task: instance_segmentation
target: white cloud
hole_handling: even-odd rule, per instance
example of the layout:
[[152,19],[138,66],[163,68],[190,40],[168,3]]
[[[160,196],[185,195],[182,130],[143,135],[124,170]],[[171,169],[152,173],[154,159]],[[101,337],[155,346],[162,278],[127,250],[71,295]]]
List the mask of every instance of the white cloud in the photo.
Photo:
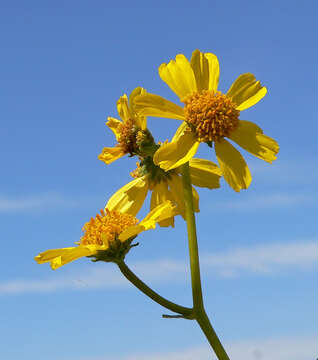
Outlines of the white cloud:
[[236,201],[226,201],[219,203],[214,204],[215,208],[223,210],[238,210],[253,211],[262,209],[277,208],[293,206],[307,203],[311,203],[316,200],[310,195],[301,194],[277,193],[272,194],[252,196],[245,198],[243,202],[241,198]]
[[297,242],[265,244],[247,248],[239,248],[220,253],[207,255],[202,255],[202,265],[212,268],[221,275],[225,276],[231,276],[238,275],[243,272],[262,273],[275,273],[287,269],[308,269],[318,265],[318,240],[312,240],[310,241],[301,241]]
[[[25,279],[9,281],[0,283],[0,294],[4,295],[26,293],[41,293],[52,292],[60,290],[87,290],[93,288],[102,288],[125,287],[131,285],[113,264],[104,264],[98,263],[94,266],[93,264],[80,272],[72,273],[64,273],[65,269],[59,269],[49,278],[41,280],[31,280]],[[180,282],[186,276],[187,270],[186,266],[181,263],[167,260],[160,260],[150,263],[135,263],[131,268],[136,274],[141,274],[142,279],[146,282],[153,282],[157,283],[166,282]],[[173,277],[169,276],[173,273]]]
[[[300,242],[265,244],[252,247],[239,248],[213,254],[201,254],[202,269],[207,276],[230,277],[248,274],[260,274],[264,275],[283,272],[287,270],[291,271],[308,270],[318,266],[318,240],[298,241]],[[63,290],[87,290],[92,288],[129,287],[129,282],[121,275],[114,265],[98,263],[87,267],[79,272],[67,273],[65,268],[57,270],[50,278],[39,280],[30,280],[26,279],[9,281],[0,283],[0,294],[4,295],[24,293],[42,293]],[[183,283],[189,280],[189,268],[187,262],[163,259],[151,262],[141,262],[131,265],[132,270],[143,279],[146,283],[159,284]]]
[[293,185],[315,185],[318,179],[318,160],[313,156],[309,156],[308,151],[305,156],[291,157],[285,158],[281,158],[279,153],[277,160],[270,164],[264,162],[254,158],[249,159],[248,164],[249,167],[253,176],[257,182],[263,181],[267,184],[283,184],[284,186]]
[[11,197],[0,195],[0,212],[12,212],[33,210],[54,208],[67,207],[74,207],[78,205],[78,202],[68,199],[57,193],[51,192],[47,192],[49,193],[37,194],[31,196]]
[[[318,356],[318,333],[317,336],[307,337],[290,337],[270,339],[251,340],[239,341],[227,344],[225,346],[231,359],[240,360],[315,360]],[[206,346],[184,349],[172,352],[148,353],[123,356],[118,357],[114,356],[86,357],[77,360],[167,360],[204,360],[208,359],[215,360],[218,358],[213,354],[211,358],[211,350]]]

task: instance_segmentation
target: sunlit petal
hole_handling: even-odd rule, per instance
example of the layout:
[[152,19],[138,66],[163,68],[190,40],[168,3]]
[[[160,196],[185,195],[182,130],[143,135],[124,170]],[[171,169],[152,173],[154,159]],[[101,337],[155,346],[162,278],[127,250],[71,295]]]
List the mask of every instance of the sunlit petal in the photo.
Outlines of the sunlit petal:
[[179,97],[181,99],[185,96],[191,94],[197,90],[196,86],[196,82],[192,67],[187,59],[183,54],[177,55],[175,60],[171,60],[168,64],[162,64],[159,68],[159,75],[161,78]]
[[108,118],[106,124],[113,132],[116,138],[117,141],[120,135],[119,128],[122,123],[121,121],[115,118],[109,117]]
[[250,73],[246,73],[239,76],[232,85],[227,93],[227,96],[231,97],[233,102],[237,104],[237,110],[244,110],[254,105],[262,99],[266,95],[267,91],[266,87],[262,86],[259,81],[257,81],[254,75]]
[[114,146],[116,147],[107,147],[103,148],[102,153],[98,155],[98,159],[106,163],[107,164],[109,164],[120,158],[125,155],[125,154],[122,149],[118,146]]
[[145,177],[141,177],[134,180],[130,182],[118,190],[109,200],[105,207],[106,208],[112,211],[113,210],[129,214],[135,216],[141,208],[143,204],[147,194],[148,190],[148,183]]
[[178,167],[183,164],[189,161],[195,154],[200,144],[196,139],[195,135],[191,131],[187,131],[182,134],[176,141],[166,144],[162,145],[157,151],[154,156],[153,160],[155,164],[167,171]]
[[217,57],[211,53],[203,53],[198,50],[195,50],[192,55],[191,64],[195,77],[198,91],[207,90],[217,91],[219,78],[219,65]]
[[240,153],[227,141],[224,139],[220,141],[215,143],[215,149],[217,158],[222,172],[224,177],[227,182],[235,191],[239,191],[242,189],[247,189],[251,182],[252,178],[250,172],[246,163],[244,159]]
[[220,169],[217,165],[210,161],[204,159],[192,158],[189,163],[190,168],[191,184],[201,187],[205,187],[211,189],[219,188],[220,186],[219,182],[222,175],[222,173]]
[[148,93],[144,95],[140,95],[136,96],[134,101],[135,105],[135,109],[139,116],[151,116],[169,118],[181,120],[184,120],[184,112],[183,108],[177,105],[170,101],[169,101],[162,97],[154,94]]
[[273,139],[263,134],[262,129],[252,122],[240,120],[239,126],[229,137],[240,146],[255,156],[270,163],[276,159],[276,155],[279,150],[279,146],[277,142]]

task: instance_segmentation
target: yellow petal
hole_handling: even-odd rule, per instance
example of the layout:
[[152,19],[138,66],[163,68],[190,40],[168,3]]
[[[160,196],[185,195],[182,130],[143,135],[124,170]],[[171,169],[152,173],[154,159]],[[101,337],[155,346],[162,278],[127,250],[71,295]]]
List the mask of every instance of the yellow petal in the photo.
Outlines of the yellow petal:
[[219,65],[217,57],[211,53],[203,53],[198,50],[196,50],[192,53],[191,64],[195,77],[198,91],[207,90],[211,90],[215,92],[217,91],[219,78]]
[[133,118],[133,114],[131,112],[129,108],[128,99],[126,94],[125,94],[119,98],[117,102],[117,107],[118,113],[122,120],[125,122],[130,119]]
[[237,104],[237,110],[244,110],[254,105],[259,101],[266,95],[267,91],[266,87],[261,86],[260,82],[256,80],[254,75],[250,73],[246,73],[239,76],[232,85],[227,93],[228,96],[232,98],[233,102]]
[[162,222],[167,219],[171,218],[176,215],[175,212],[175,208],[171,201],[166,201],[155,208],[137,225],[128,228],[119,235],[119,240],[124,241],[128,239],[137,235],[143,231],[156,228],[156,223]]
[[276,159],[276,155],[279,150],[279,146],[277,142],[273,139],[263,134],[262,129],[252,122],[241,120],[237,129],[228,137],[235,142],[240,146],[255,156],[266,161],[270,163]]
[[191,184],[201,187],[205,187],[211,189],[219,188],[220,186],[219,181],[222,174],[221,170],[217,165],[210,161],[204,159],[192,158],[189,163],[190,168]]
[[131,93],[129,99],[129,104],[130,112],[135,115],[134,116],[137,127],[138,127],[143,130],[145,130],[147,127],[147,120],[145,116],[138,116],[135,109],[135,100],[136,96],[141,95],[143,95],[147,93],[145,89],[141,87],[136,87]]
[[185,132],[186,129],[190,130],[190,129],[187,124],[186,122],[183,122],[178,128],[171,141],[172,142],[177,141],[181,135]]
[[122,122],[116,119],[117,118],[108,117],[106,124],[113,132],[116,138],[117,141],[119,139],[120,133],[118,129],[119,126],[122,125]]
[[168,64],[164,63],[159,67],[159,75],[161,78],[179,97],[181,99],[185,96],[191,94],[197,90],[195,78],[192,67],[187,59],[183,54],[177,55],[175,60],[171,60]]
[[[162,203],[163,203],[168,200],[172,201],[173,197],[171,193],[168,188],[168,183],[165,181],[160,181],[162,182],[156,184],[153,189],[151,198],[150,209],[152,210]],[[173,217],[158,223],[162,227],[166,227],[170,226],[174,227],[174,217]]]
[[175,216],[175,207],[171,201],[164,201],[166,202],[162,203],[155,208],[138,224],[144,226],[144,230],[153,229],[155,228],[155,224],[162,221],[172,217]]
[[105,207],[111,211],[115,210],[119,212],[126,213],[136,216],[136,215],[142,206],[146,197],[148,190],[148,183],[145,177],[141,177],[134,180],[130,182],[117,191],[109,200]]
[[[176,212],[177,211],[184,219],[185,217],[185,207],[184,198],[183,185],[181,177],[177,175],[173,175],[169,180],[169,184],[174,200],[177,204]],[[199,196],[196,190],[192,187],[193,203],[195,212],[199,212]]]
[[42,253],[35,257],[35,259],[39,264],[47,262],[50,262],[51,268],[54,270],[62,266],[79,258],[91,255],[96,252],[88,248],[83,246],[78,246],[76,247],[62,248],[60,249],[48,250]]
[[169,118],[181,120],[185,120],[183,108],[171,102],[160,96],[154,94],[146,93],[148,94],[136,96],[134,100],[135,108],[136,111],[139,116],[149,116]]
[[200,212],[199,207],[199,196],[195,188],[192,185],[192,189],[193,203],[193,207],[195,212]]
[[125,154],[120,147],[116,146],[114,147],[107,147],[103,148],[102,153],[98,155],[98,159],[106,163],[107,164],[109,164],[120,158],[125,155]]
[[235,191],[239,191],[242,189],[247,189],[251,182],[252,178],[250,172],[244,159],[240,153],[227,141],[224,139],[215,143],[215,149],[217,158],[220,165],[221,170],[225,179],[228,183]]
[[126,229],[119,235],[119,239],[121,242],[125,242],[125,241],[134,237],[145,230],[144,226],[140,225],[137,225],[130,227]]
[[176,141],[166,144],[162,145],[155,153],[153,159],[154,163],[162,168],[167,171],[176,168],[185,163],[189,161],[195,154],[200,144],[196,139],[195,135],[190,131],[185,131]]
[[184,197],[182,180],[179,176],[175,174],[176,175],[172,175],[170,179],[168,179],[169,187],[170,187],[174,202],[175,203],[177,204],[177,209],[176,209],[181,216],[185,219],[185,210]]

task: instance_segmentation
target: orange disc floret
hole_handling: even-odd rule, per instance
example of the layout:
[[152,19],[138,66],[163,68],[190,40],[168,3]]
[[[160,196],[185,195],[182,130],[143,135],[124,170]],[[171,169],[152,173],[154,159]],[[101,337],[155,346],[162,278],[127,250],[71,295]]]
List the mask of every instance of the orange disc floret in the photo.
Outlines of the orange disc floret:
[[128,119],[123,123],[119,125],[118,130],[120,134],[118,138],[118,145],[126,155],[128,153],[132,155],[136,152],[137,147],[136,142],[136,130],[135,121],[132,119]]
[[101,215],[97,214],[95,218],[91,218],[83,227],[84,235],[81,237],[80,244],[85,245],[101,245],[109,246],[111,242],[115,241],[115,240],[119,234],[129,227],[137,224],[138,220],[133,216],[129,214],[125,214],[115,211],[111,211],[106,208],[106,211],[102,210],[100,211]]
[[188,124],[196,133],[200,142],[217,141],[224,137],[228,137],[232,131],[236,129],[239,123],[239,117],[240,111],[236,109],[236,104],[226,95],[219,92],[215,92],[207,90],[203,90],[202,92],[196,92],[187,96],[182,100],[185,104],[184,108],[186,121]]

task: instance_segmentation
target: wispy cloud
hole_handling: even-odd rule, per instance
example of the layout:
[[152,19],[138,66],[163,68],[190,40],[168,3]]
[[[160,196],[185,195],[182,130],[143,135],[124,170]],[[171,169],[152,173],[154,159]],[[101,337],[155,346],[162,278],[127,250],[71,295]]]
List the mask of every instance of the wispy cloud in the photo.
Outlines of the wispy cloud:
[[[58,272],[64,270],[57,270],[51,277],[40,280],[33,280],[23,279],[4,282],[0,283],[0,295],[18,294],[25,293],[41,293],[52,292],[62,290],[84,290],[100,288],[104,288],[125,287],[131,285],[123,276],[115,266],[110,264],[93,264],[89,267],[85,267],[84,271],[73,273],[67,273],[62,275]],[[188,271],[186,266],[180,262],[165,260],[161,260],[149,263],[144,262],[135,264],[131,266],[134,272],[141,274],[144,281],[157,283],[168,282],[182,282]],[[173,273],[173,277],[169,276]]]
[[244,198],[243,202],[241,198],[236,201],[225,201],[221,203],[217,203],[213,205],[215,208],[223,210],[253,211],[262,209],[277,208],[281,208],[312,203],[316,201],[316,200],[312,195],[292,193],[270,193],[272,194],[260,195],[256,195]]
[[[252,247],[238,248],[213,254],[202,254],[201,259],[203,270],[207,276],[215,276],[223,278],[243,276],[248,274],[259,275],[278,274],[287,270],[290,271],[309,270],[318,266],[318,240],[311,240],[288,243],[279,243],[265,244]],[[51,277],[42,280],[26,279],[14,280],[0,283],[0,295],[4,295],[28,293],[42,293],[63,290],[86,290],[99,288],[122,287],[130,286],[129,282],[122,276],[116,267],[109,264],[95,264],[75,273],[66,273],[64,268],[53,272]],[[134,263],[131,267],[136,274],[140,274],[143,280],[152,284],[160,284],[183,283],[189,278],[187,262],[163,259],[155,261]]]
[[[252,340],[241,341],[225,344],[227,350],[231,359],[242,360],[316,360],[318,355],[317,336],[307,337],[298,337]],[[216,360],[215,354],[211,356],[211,350],[206,346],[192,348],[184,349],[179,351],[160,353],[143,353],[118,357],[114,356],[84,357],[77,360],[168,360],[203,360],[207,359]]]
[[267,184],[271,183],[277,185],[277,184],[292,185],[315,185],[318,179],[318,162],[316,157],[307,155],[309,154],[307,152],[306,156],[300,156],[296,158],[295,157],[281,158],[279,153],[277,160],[271,164],[266,163],[254,158],[252,158],[247,162],[251,170],[252,174],[258,182],[263,180]]
[[266,274],[275,273],[289,269],[308,269],[318,265],[318,240],[303,241],[288,243],[281,243],[265,244],[252,247],[240,248],[229,250],[230,251],[214,254],[207,254],[202,256],[202,264],[209,268],[213,268],[213,271],[222,276],[237,276],[245,272]]
[[59,208],[72,208],[85,204],[93,199],[72,199],[61,194],[54,192],[45,192],[47,193],[29,195],[12,197],[6,196],[0,194],[0,212],[4,213],[21,212],[33,210],[47,210]]

